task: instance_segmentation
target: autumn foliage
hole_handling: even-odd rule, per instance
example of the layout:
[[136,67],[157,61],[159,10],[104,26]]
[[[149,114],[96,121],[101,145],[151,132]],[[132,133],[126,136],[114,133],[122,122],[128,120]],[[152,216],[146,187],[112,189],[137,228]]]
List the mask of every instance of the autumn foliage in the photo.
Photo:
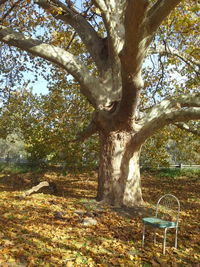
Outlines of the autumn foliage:
[[[145,208],[114,209],[99,205],[93,200],[97,185],[95,173],[87,173],[63,176],[57,168],[47,172],[19,174],[15,175],[7,173],[1,173],[0,182],[0,233],[1,241],[0,266],[103,266],[198,266],[200,242],[199,238],[200,202],[199,204],[200,184],[198,172],[191,173],[190,177],[182,176],[174,178],[160,177],[158,173],[142,172],[142,181],[144,192]],[[148,232],[146,245],[144,249],[141,248],[142,225],[141,217],[153,214],[157,199],[165,193],[174,193],[181,201],[180,228],[178,239],[178,250],[173,249],[174,239],[174,232],[170,230],[168,234],[166,255],[162,256],[162,233],[158,232],[158,243],[154,246],[152,232]],[[31,187],[33,183],[45,180],[52,182],[56,182],[58,191],[56,195],[45,194],[39,193],[23,198],[21,192]],[[86,217],[93,218],[98,224],[91,226],[84,226],[83,222]]]

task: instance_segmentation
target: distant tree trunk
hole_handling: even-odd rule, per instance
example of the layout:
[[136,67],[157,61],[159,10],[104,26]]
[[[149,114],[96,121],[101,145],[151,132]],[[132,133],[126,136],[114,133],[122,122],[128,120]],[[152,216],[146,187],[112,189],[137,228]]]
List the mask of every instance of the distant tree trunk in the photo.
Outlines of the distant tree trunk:
[[102,201],[115,206],[120,206],[124,205],[129,206],[137,206],[143,203],[141,188],[139,163],[140,149],[134,151],[129,142],[131,138],[131,134],[126,132],[112,132],[106,135],[100,134],[100,161],[98,179],[98,187],[97,200]]

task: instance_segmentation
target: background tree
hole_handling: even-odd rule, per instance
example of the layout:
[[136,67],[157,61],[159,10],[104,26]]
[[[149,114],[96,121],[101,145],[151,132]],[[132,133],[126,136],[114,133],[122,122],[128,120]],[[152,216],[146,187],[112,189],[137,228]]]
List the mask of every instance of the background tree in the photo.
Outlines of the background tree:
[[19,133],[15,133],[7,135],[6,139],[0,139],[0,158],[5,161],[10,162],[10,160],[15,161],[19,161],[19,163],[22,157],[23,159],[26,155],[26,153],[24,147],[24,143]]
[[[0,40],[7,45],[16,47],[41,58],[33,64],[44,67],[43,59],[56,64],[73,76],[80,86],[80,91],[95,109],[91,122],[77,139],[82,140],[97,132],[99,133],[100,147],[99,181],[97,199],[116,205],[134,206],[142,203],[139,167],[140,150],[145,141],[158,130],[169,124],[200,119],[200,97],[197,85],[199,76],[198,41],[194,37],[198,29],[198,7],[196,1],[164,0],[152,1],[142,0],[109,0],[77,1],[77,2],[53,0],[22,1],[12,2],[4,0],[1,2],[2,12],[2,24],[0,28]],[[149,53],[153,54],[145,64],[147,71],[151,74],[152,78],[144,71],[145,84],[142,78],[142,66]],[[182,84],[178,83],[175,71],[183,76]],[[30,62],[34,62],[32,56]]]
[[[68,81],[68,89],[62,89],[61,84],[56,82],[50,86],[52,86],[48,95],[39,95],[33,94],[31,90],[25,89],[19,90],[17,92],[11,92],[9,102],[2,109],[0,119],[1,130],[0,136],[5,139],[11,134],[16,131],[21,132],[20,136],[24,143],[24,148],[27,152],[28,160],[34,164],[43,164],[44,162],[64,162],[66,170],[81,170],[84,168],[90,169],[97,166],[97,154],[98,152],[97,141],[95,137],[80,145],[76,142],[72,142],[75,140],[77,131],[82,128],[89,120],[91,109],[89,103],[82,99],[81,95],[75,94],[78,85],[72,84]],[[79,101],[81,101],[81,105],[77,106]],[[71,101],[67,101],[69,97]]]
[[[197,134],[200,130],[195,130],[193,134],[191,131],[187,132],[185,130],[177,128],[176,126],[168,126],[163,129],[159,131],[150,138],[146,142],[142,149],[140,160],[140,163],[145,167],[167,167],[172,164],[199,164],[200,162],[200,140]],[[192,127],[195,128],[194,122]]]

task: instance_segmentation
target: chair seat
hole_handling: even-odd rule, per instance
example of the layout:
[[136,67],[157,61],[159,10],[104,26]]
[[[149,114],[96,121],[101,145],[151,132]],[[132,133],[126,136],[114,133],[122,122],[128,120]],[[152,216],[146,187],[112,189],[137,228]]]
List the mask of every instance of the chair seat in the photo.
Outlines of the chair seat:
[[142,220],[144,224],[146,224],[150,225],[154,227],[161,228],[174,228],[176,227],[176,223],[171,221],[167,221],[154,217],[150,217],[146,218],[143,218]]

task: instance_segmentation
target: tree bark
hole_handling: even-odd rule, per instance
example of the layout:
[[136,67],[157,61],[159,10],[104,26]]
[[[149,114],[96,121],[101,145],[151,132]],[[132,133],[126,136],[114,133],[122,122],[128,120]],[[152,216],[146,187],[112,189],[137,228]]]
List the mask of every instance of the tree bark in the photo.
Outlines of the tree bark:
[[98,178],[98,187],[97,200],[104,202],[117,207],[125,205],[130,207],[133,206],[140,206],[143,202],[141,188],[139,163],[140,149],[134,150],[130,145],[130,141],[132,137],[131,133],[125,132],[115,132],[111,132],[107,134],[100,133],[100,160]]

